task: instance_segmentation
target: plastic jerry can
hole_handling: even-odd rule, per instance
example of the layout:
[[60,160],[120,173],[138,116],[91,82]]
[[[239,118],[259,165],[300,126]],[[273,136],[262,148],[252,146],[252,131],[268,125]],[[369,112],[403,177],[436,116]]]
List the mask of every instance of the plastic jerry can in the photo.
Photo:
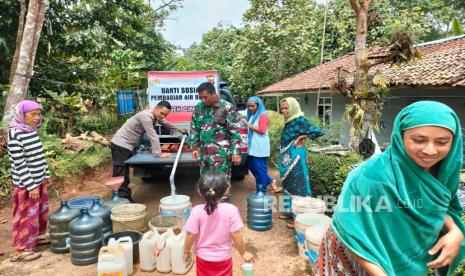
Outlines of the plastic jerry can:
[[168,243],[170,248],[171,254],[171,261],[172,273],[177,274],[186,274],[191,268],[193,264],[192,254],[186,264],[184,261],[183,255],[184,253],[184,245],[187,234],[187,231],[182,231],[180,234],[171,236],[168,239]]
[[101,248],[99,253],[98,260],[97,270],[98,272],[98,276],[128,276],[126,261],[123,247],[120,245],[116,246],[105,246]]
[[142,238],[139,244],[139,250],[140,268],[142,271],[146,271],[150,272],[156,270],[156,259],[155,250],[157,241],[160,236],[156,228],[152,228],[152,230],[147,232],[143,234]]
[[127,236],[128,237],[122,237],[117,240],[113,239],[115,238],[110,238],[108,245],[110,247],[115,247],[120,246],[124,249],[124,253],[126,261],[127,271],[128,275],[132,274],[133,272],[133,245],[131,237]]
[[170,250],[168,242],[168,238],[169,238],[175,235],[171,228],[167,230],[167,231],[160,235],[156,243],[155,253],[157,270],[159,272],[165,273],[169,273],[171,270],[171,261]]

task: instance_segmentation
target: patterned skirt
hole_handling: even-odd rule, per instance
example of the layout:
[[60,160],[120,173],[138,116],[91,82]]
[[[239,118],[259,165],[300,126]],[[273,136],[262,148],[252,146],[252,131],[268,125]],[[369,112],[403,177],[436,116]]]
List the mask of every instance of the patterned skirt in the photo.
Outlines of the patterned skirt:
[[39,191],[39,198],[35,199],[30,198],[29,193],[25,188],[14,187],[13,219],[12,229],[13,239],[13,244],[15,251],[20,251],[33,248],[37,245],[39,235],[45,234],[47,225],[47,217],[49,208],[48,203],[48,196],[46,186],[47,179],[45,182],[37,187]]
[[316,275],[323,276],[366,276],[368,275],[365,270],[361,268],[359,264],[353,259],[352,254],[341,242],[330,228],[323,239],[320,245],[320,253],[317,262],[318,267]]

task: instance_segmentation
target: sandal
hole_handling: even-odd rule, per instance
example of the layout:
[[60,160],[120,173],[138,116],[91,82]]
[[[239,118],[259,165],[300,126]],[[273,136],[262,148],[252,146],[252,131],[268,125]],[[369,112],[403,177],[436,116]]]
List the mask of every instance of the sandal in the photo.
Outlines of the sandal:
[[38,238],[36,246],[47,245],[45,244],[50,244],[50,242],[49,235],[47,234],[41,234],[43,235],[39,235]]
[[291,218],[287,215],[279,215],[278,218],[282,220],[286,220]]
[[27,262],[35,260],[41,257],[41,255],[42,254],[31,251],[25,251],[18,255],[16,255],[13,253],[10,257],[10,262]]
[[273,179],[270,185],[271,187],[272,193],[278,193],[282,191],[282,187],[278,187],[277,184],[277,180],[275,179]]
[[295,225],[294,224],[296,223],[293,222],[291,222],[287,224],[286,227],[290,229],[295,229]]
[[45,245],[50,244],[50,240],[47,238],[43,239],[38,239],[36,245],[37,246]]

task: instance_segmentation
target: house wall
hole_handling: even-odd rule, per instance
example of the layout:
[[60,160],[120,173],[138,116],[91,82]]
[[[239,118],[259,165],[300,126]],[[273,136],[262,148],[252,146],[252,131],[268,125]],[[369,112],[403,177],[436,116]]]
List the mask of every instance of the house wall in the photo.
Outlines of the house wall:
[[[441,102],[451,107],[458,115],[462,125],[465,129],[465,88],[435,88],[431,89],[419,88],[392,88],[390,96],[386,98],[382,116],[380,122],[380,132],[375,134],[380,146],[387,146],[389,143],[394,120],[399,111],[407,105],[420,100],[432,100]],[[345,106],[349,103],[346,97],[335,95],[327,91],[322,91],[320,94],[321,97],[332,97],[332,124],[336,123],[341,126],[339,135],[336,133],[330,133],[331,139],[337,140],[342,144],[348,146],[349,128],[347,122],[343,122],[343,115],[345,110]],[[306,116],[316,116],[316,112],[317,94],[312,92],[305,94],[287,94],[279,99],[291,96],[298,99],[301,105],[302,109]],[[431,114],[434,115],[434,110]]]

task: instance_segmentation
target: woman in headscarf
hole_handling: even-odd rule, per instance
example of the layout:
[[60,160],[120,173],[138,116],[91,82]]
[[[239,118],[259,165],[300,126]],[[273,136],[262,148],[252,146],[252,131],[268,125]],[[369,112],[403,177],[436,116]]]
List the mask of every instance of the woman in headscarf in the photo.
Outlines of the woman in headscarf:
[[[313,139],[324,135],[323,131],[319,128],[313,125],[305,118],[303,113],[297,100],[291,96],[280,101],[280,111],[285,119],[285,124],[281,138],[280,144],[281,146],[278,163],[281,179],[281,184],[287,197],[284,200],[285,213],[278,218],[284,219],[292,219],[291,206],[291,196],[309,196],[312,194],[310,185],[307,158],[307,150],[303,145],[303,140],[308,138]],[[290,229],[294,227],[293,221],[287,225]]]
[[270,141],[268,135],[269,118],[266,112],[264,104],[260,98],[253,96],[248,99],[247,104],[247,120],[243,118],[242,122],[248,127],[248,158],[247,160],[249,169],[256,179],[256,187],[258,192],[259,186],[262,186],[265,192],[266,188],[269,184],[273,193],[279,192],[283,189],[277,186],[276,180],[271,178],[268,174],[268,158],[270,155]]
[[450,275],[461,261],[465,253],[465,245],[462,240],[465,226],[460,217],[463,211],[460,205],[457,192],[460,181],[460,173],[462,161],[462,136],[460,122],[454,111],[444,104],[430,101],[420,101],[406,107],[396,117],[391,138],[391,146],[383,153],[367,161],[350,173],[345,183],[334,214],[332,226],[320,244],[319,275],[426,275],[429,268],[436,269],[439,275]]
[[47,163],[45,159],[43,148],[38,135],[37,130],[42,121],[41,114],[41,105],[33,101],[28,100],[24,100],[15,107],[15,112],[14,117],[8,126],[8,151],[12,167],[13,189],[13,238],[14,252],[10,259],[11,261],[24,262],[34,260],[40,257],[41,253],[33,252],[32,248],[49,242],[45,234],[47,224],[48,206],[48,196],[46,187],[49,177],[49,172]]

